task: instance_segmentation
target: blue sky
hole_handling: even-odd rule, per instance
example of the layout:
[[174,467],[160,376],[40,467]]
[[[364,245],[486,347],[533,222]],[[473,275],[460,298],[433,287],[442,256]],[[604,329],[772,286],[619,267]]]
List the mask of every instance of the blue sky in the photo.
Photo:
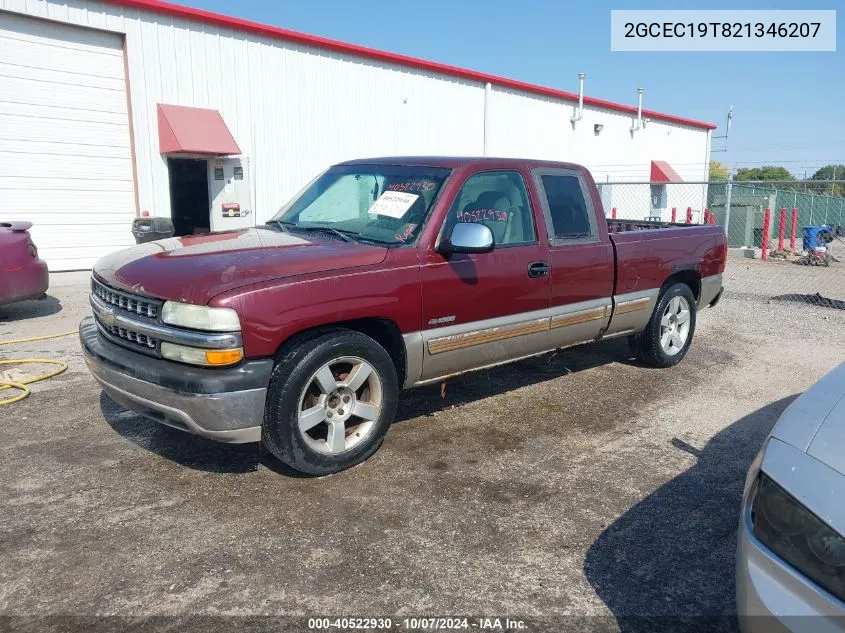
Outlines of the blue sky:
[[807,5],[797,2],[760,1],[699,3],[684,1],[655,3],[648,0],[626,1],[523,0],[509,3],[479,0],[430,0],[404,3],[393,0],[240,0],[235,3],[222,0],[175,0],[180,3],[308,33],[454,65],[570,91],[577,91],[577,72],[587,72],[586,94],[635,105],[637,86],[645,87],[644,107],[719,124],[714,136],[723,135],[728,106],[735,106],[727,153],[714,151],[725,146],[723,141],[714,140],[712,158],[737,166],[755,166],[765,163],[782,164],[799,177],[831,162],[845,163],[845,36],[840,35],[837,53],[638,53],[610,52],[610,8],[621,9],[765,9],[838,9],[837,31],[845,34],[845,4],[828,0]]

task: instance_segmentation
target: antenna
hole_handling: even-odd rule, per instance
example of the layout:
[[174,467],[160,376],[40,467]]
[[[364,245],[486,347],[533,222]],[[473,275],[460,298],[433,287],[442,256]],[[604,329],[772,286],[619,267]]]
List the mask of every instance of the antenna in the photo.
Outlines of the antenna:
[[724,140],[724,146],[720,149],[715,149],[711,148],[711,152],[727,152],[727,143],[732,122],[733,114],[733,107],[734,106],[730,105],[726,121],[725,134],[718,136],[713,136],[712,140],[720,139]]

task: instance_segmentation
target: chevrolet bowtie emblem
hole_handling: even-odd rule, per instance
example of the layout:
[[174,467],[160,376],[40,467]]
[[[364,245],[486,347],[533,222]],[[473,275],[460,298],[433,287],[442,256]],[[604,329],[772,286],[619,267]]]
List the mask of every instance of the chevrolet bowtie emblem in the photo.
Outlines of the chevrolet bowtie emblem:
[[101,321],[108,325],[115,325],[117,320],[114,310],[110,309],[104,309],[100,314]]

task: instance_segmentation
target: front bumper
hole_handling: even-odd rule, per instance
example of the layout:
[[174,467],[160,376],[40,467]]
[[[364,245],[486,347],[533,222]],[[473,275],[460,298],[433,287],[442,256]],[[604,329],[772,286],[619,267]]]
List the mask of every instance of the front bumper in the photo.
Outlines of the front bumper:
[[[822,513],[830,519],[842,514],[835,504],[836,495],[831,492],[841,489],[841,475],[815,459],[772,436],[763,447],[749,470],[742,502],[737,540],[736,581],[737,611],[741,630],[745,633],[845,633],[845,603],[827,592],[764,545],[752,532],[751,510],[756,492],[758,476],[761,470],[778,483],[791,482],[787,490],[820,517],[820,508],[833,508]],[[836,529],[837,521],[831,524]]]
[[750,519],[741,521],[738,537],[737,578],[737,606],[740,628],[744,633],[841,633],[845,630],[845,611],[839,603],[779,558],[758,541],[751,531]]
[[109,397],[125,407],[157,422],[204,437],[227,443],[255,442],[260,440],[267,390],[273,363],[271,359],[247,361],[234,368],[197,368],[166,360],[148,357],[124,348],[104,339],[100,334],[93,317],[87,317],[80,325],[80,338],[86,364]]

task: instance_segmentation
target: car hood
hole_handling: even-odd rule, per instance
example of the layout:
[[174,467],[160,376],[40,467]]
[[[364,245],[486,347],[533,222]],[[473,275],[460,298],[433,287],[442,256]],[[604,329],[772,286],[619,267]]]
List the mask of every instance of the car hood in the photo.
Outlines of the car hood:
[[783,414],[771,432],[771,436],[782,441],[807,454],[845,475],[845,362],[826,375],[791,404]]
[[142,295],[197,304],[206,304],[216,295],[246,285],[299,275],[377,264],[383,261],[387,252],[387,248],[260,228],[204,235],[170,238],[138,245],[103,257],[94,267],[94,273],[109,285]]

